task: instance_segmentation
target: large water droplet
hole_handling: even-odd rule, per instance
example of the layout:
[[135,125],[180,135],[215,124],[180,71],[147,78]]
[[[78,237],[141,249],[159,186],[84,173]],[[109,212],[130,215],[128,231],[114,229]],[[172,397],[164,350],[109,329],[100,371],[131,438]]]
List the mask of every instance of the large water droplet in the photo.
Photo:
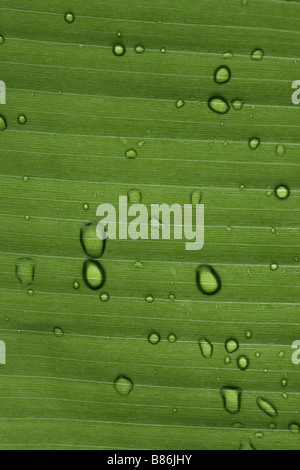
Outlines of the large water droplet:
[[239,345],[238,341],[233,338],[227,340],[225,346],[226,351],[231,354],[235,352],[239,349]]
[[231,72],[229,68],[226,66],[222,66],[218,68],[215,73],[215,79],[216,83],[220,84],[224,84],[230,81],[231,76]]
[[3,131],[7,129],[7,124],[5,119],[4,116],[0,115],[0,131]]
[[159,343],[160,341],[160,337],[157,333],[153,333],[149,335],[148,340],[151,344],[155,345]]
[[234,387],[223,387],[221,390],[221,395],[223,399],[224,407],[227,412],[231,414],[236,414],[240,411],[241,405],[241,399],[242,393],[241,389]]
[[226,100],[220,97],[215,97],[210,99],[208,104],[210,109],[215,112],[219,114],[225,114],[229,111],[230,107]]
[[205,359],[209,359],[212,358],[213,352],[213,346],[207,339],[203,337],[204,338],[200,338],[199,343],[200,350],[202,355]]
[[103,269],[99,262],[92,260],[88,260],[84,262],[83,273],[83,277],[85,282],[90,289],[95,290],[99,290],[103,285],[105,281],[105,274]]
[[[105,247],[105,240],[99,239],[97,235],[97,228],[98,224],[95,222],[86,224],[81,230],[80,237],[81,244],[86,255],[91,258],[100,258],[103,254]],[[102,232],[104,235],[104,226]]]
[[116,44],[113,48],[113,53],[117,56],[124,56],[126,52],[126,47],[121,44]]
[[275,190],[275,194],[277,198],[282,200],[287,199],[290,195],[290,191],[288,187],[284,185],[279,185]]
[[278,414],[276,408],[267,400],[262,397],[258,397],[256,401],[257,401],[257,404],[260,409],[269,416],[273,418],[276,418]]
[[128,396],[131,392],[133,388],[133,384],[132,380],[124,376],[121,376],[121,375],[115,380],[114,385],[114,387],[117,393],[120,395],[124,397]]
[[16,275],[22,286],[27,287],[31,284],[33,284],[35,275],[35,263],[32,259],[28,258],[20,258],[17,262],[15,270]]
[[75,15],[73,13],[69,12],[70,13],[66,13],[65,16],[65,21],[70,24],[72,24],[75,20]]
[[197,268],[196,273],[197,285],[201,292],[206,295],[215,295],[220,291],[221,287],[221,281],[219,276],[212,266],[206,265],[201,265]]

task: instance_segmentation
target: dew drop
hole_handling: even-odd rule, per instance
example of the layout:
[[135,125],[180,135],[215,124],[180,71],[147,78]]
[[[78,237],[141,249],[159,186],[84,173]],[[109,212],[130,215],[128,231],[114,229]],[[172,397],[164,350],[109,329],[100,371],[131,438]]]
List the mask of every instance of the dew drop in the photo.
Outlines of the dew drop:
[[7,124],[5,119],[4,116],[0,115],[0,131],[5,131],[7,128]]
[[290,191],[288,187],[284,185],[279,185],[275,190],[275,194],[277,198],[283,200],[287,199],[290,195]]
[[144,46],[140,45],[139,45],[135,47],[135,52],[139,54],[141,54],[145,52],[145,50]]
[[20,115],[18,118],[18,120],[19,124],[24,125],[27,123],[27,117],[24,115]]
[[229,111],[230,107],[228,103],[223,98],[219,97],[214,97],[210,99],[208,104],[210,109],[214,112],[220,114],[225,114]]
[[205,338],[203,337],[199,339],[199,345],[202,356],[206,359],[211,359],[213,355],[213,346],[210,341],[209,341]]
[[238,111],[242,109],[244,104],[243,101],[239,100],[235,100],[232,102],[232,106],[234,110]]
[[144,269],[145,266],[142,262],[138,261],[134,263],[134,266],[138,269]]
[[149,343],[152,343],[150,344],[155,345],[159,343],[161,339],[159,335],[156,333],[151,333],[148,338]]
[[226,356],[224,360],[225,365],[227,365],[231,364],[231,358],[228,356]]
[[276,418],[278,414],[276,408],[267,400],[262,397],[258,397],[256,401],[259,408],[265,413],[272,418]]
[[102,303],[104,303],[108,302],[110,297],[109,296],[107,293],[104,293],[100,295],[100,299]]
[[169,294],[168,298],[169,298],[170,301],[175,301],[176,298],[174,294]]
[[55,327],[53,331],[54,335],[57,337],[63,337],[64,335],[64,331],[59,327]]
[[231,414],[236,414],[240,411],[241,405],[241,399],[242,393],[241,389],[234,387],[223,387],[221,390],[221,395],[223,399],[224,407],[227,412]]
[[286,400],[288,399],[288,394],[284,393],[283,395],[282,393],[282,398]]
[[264,434],[260,432],[256,432],[255,434],[255,438],[260,439],[262,439],[264,436]]
[[177,109],[178,108],[179,109],[184,107],[185,105],[185,101],[181,100],[177,100],[175,105]]
[[231,73],[230,69],[226,66],[222,66],[218,68],[215,73],[215,79],[216,83],[220,84],[224,84],[230,81],[231,77]]
[[195,190],[191,193],[190,202],[193,206],[195,206],[201,203],[202,197],[202,192],[199,190]]
[[282,387],[286,387],[288,385],[288,381],[286,379],[282,379],[281,383]]
[[146,300],[147,303],[153,303],[154,301],[154,297],[152,295],[148,295],[145,300]]
[[228,340],[227,339],[225,346],[226,351],[230,354],[234,353],[235,352],[239,349],[239,342],[232,338]]
[[284,156],[286,153],[286,147],[283,145],[281,144],[277,146],[276,149],[276,154],[279,156]]
[[160,50],[161,53],[165,54],[167,52],[166,49],[167,48],[162,47]]
[[142,201],[142,194],[140,191],[136,190],[131,190],[127,192],[128,202],[131,204],[140,204]]
[[106,237],[105,236],[104,227],[99,224],[95,222],[91,222],[84,225],[85,226],[81,229],[80,236],[80,241],[83,249],[86,255],[91,258],[100,258],[103,254],[105,247],[105,239],[100,239],[97,234],[101,231],[102,238]]
[[280,268],[279,267],[277,263],[272,263],[270,267],[271,271],[275,272],[276,271]]
[[131,392],[133,388],[133,384],[132,380],[124,376],[121,375],[115,380],[114,385],[115,391],[120,395],[124,397],[128,396]]
[[278,358],[281,359],[283,359],[285,356],[285,352],[284,351],[280,351],[278,354]]
[[293,423],[289,424],[289,430],[294,434],[298,434],[300,431],[300,427],[298,423]]
[[127,151],[126,149],[125,155],[127,159],[136,159],[138,155],[136,150],[134,149],[128,149]]
[[102,267],[98,261],[91,260],[87,260],[84,264],[83,271],[83,277],[86,284],[90,289],[95,290],[99,290],[103,285],[105,281],[105,275],[104,271]]
[[33,284],[35,275],[35,263],[32,259],[28,258],[20,258],[17,262],[16,264],[15,273],[21,285],[26,287],[30,285],[31,284]]
[[233,57],[233,56],[232,52],[228,51],[224,53],[223,53],[222,57],[225,59],[228,59]]
[[169,344],[170,343],[176,343],[177,339],[176,335],[172,334],[171,333],[168,337]]
[[259,61],[263,59],[264,55],[264,51],[261,49],[257,49],[253,51],[251,56],[252,60],[254,60]]
[[90,210],[89,209],[89,204],[85,203],[84,205],[83,203],[83,209],[86,211]]
[[242,356],[238,358],[237,363],[240,370],[247,370],[249,366],[249,360],[246,356]]
[[126,52],[126,47],[121,44],[116,44],[115,46],[114,44],[113,51],[114,55],[119,56],[124,56]]
[[29,181],[29,177],[28,176],[24,176],[23,178],[23,182],[26,183],[30,182]]
[[219,276],[212,266],[206,265],[200,265],[196,271],[196,278],[198,287],[201,292],[205,295],[214,295],[218,293],[221,289],[221,281]]
[[249,140],[249,146],[251,150],[255,150],[260,146],[260,142],[261,143],[259,138],[253,138]]
[[75,20],[75,15],[73,13],[69,12],[65,14],[65,21],[70,24],[72,24]]
[[252,332],[249,330],[248,330],[245,335],[246,339],[251,339],[252,337]]
[[80,285],[78,281],[74,281],[73,286],[73,287],[75,290],[79,290],[80,289]]
[[33,289],[29,289],[27,292],[28,295],[30,296],[34,296],[34,290]]

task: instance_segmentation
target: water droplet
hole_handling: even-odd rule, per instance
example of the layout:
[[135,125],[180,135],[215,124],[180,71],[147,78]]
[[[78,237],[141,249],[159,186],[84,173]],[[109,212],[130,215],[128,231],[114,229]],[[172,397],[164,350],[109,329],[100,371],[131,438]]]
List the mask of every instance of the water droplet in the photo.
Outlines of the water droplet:
[[27,215],[24,217],[26,221],[30,221],[30,216]]
[[283,145],[281,144],[277,146],[276,149],[276,154],[279,156],[284,156],[286,153],[286,147]]
[[277,271],[279,268],[278,264],[276,263],[272,263],[270,267],[271,271]]
[[288,399],[288,394],[284,393],[283,395],[282,393],[282,398],[286,400]]
[[234,353],[235,352],[239,349],[239,345],[238,341],[232,338],[228,340],[227,339],[225,346],[226,351],[230,354]]
[[30,285],[31,284],[33,284],[35,275],[35,263],[32,259],[28,258],[20,258],[17,262],[16,264],[15,273],[21,285],[26,287]]
[[74,281],[73,286],[73,287],[75,290],[79,290],[80,289],[80,285],[78,281]]
[[139,45],[135,47],[135,52],[139,54],[141,54],[145,52],[145,50],[144,46],[140,45]]
[[222,66],[218,68],[215,73],[215,79],[216,83],[220,84],[224,84],[230,81],[231,76],[231,72],[229,68],[226,66]]
[[269,416],[273,418],[276,418],[278,414],[276,408],[267,400],[262,397],[258,397],[256,401],[259,408],[265,413]]
[[65,16],[65,21],[70,24],[72,24],[75,20],[75,15],[73,13],[69,12],[70,13],[66,13]]
[[213,346],[210,341],[209,342],[205,337],[199,339],[199,345],[202,356],[206,359],[211,359],[213,354]]
[[228,356],[226,356],[224,360],[224,363],[227,365],[231,364],[231,358]]
[[134,266],[138,269],[144,269],[144,267],[145,267],[143,263],[139,261],[138,261],[134,263]]
[[175,297],[176,298],[174,294],[169,294],[168,298],[169,298],[170,301],[175,301]]
[[232,52],[226,51],[228,52],[223,53],[222,57],[225,59],[228,59],[233,57],[233,56]]
[[264,436],[265,435],[261,432],[256,432],[255,434],[255,438],[260,439],[262,439]]
[[64,331],[59,327],[55,327],[53,331],[54,335],[57,337],[63,337],[64,335]]
[[277,429],[277,425],[273,423],[272,422],[269,426],[269,429],[273,429],[271,430]]
[[34,290],[33,289],[29,289],[27,292],[27,293],[29,296],[33,296],[34,294]]
[[120,375],[115,381],[114,383],[114,387],[117,393],[122,396],[124,397],[128,396],[131,392],[133,388],[133,384],[132,380],[124,376]]
[[185,101],[181,100],[178,100],[175,105],[176,105],[176,109],[177,107],[178,109],[184,107],[185,105]]
[[160,52],[164,54],[168,51],[165,50],[167,49],[163,47],[163,48],[160,49]]
[[126,52],[126,47],[121,44],[116,44],[113,48],[113,53],[117,56],[124,56]]
[[5,119],[4,116],[0,115],[0,131],[5,131],[7,128],[7,124]]
[[30,182],[29,181],[29,177],[28,176],[24,176],[23,178],[23,182],[26,183]]
[[177,411],[177,408],[173,408],[172,411],[174,414],[177,413],[178,409]]
[[255,352],[255,357],[258,358],[262,357],[261,356],[261,355],[258,351],[256,354]]
[[196,274],[197,284],[199,289],[203,294],[208,295],[214,295],[218,293],[221,289],[221,281],[219,276],[212,266],[206,265],[201,265],[196,269]]
[[286,379],[282,379],[281,383],[282,387],[286,387],[288,385],[288,381]]
[[159,335],[157,333],[153,333],[149,335],[148,340],[152,345],[155,345],[159,343],[161,339]]
[[129,159],[136,159],[138,155],[136,150],[134,149],[128,149],[125,153],[126,158]]
[[300,428],[299,424],[295,423],[291,423],[290,425],[289,423],[289,429],[292,433],[297,434],[300,432]]
[[169,344],[170,343],[176,343],[177,339],[176,335],[174,334],[170,334],[168,337]]
[[202,197],[202,192],[199,190],[194,190],[191,194],[190,203],[194,206],[201,203]]
[[245,370],[247,370],[249,366],[249,360],[246,356],[242,356],[238,358],[237,363],[239,368],[244,371]]
[[243,439],[241,442],[239,450],[246,450],[244,451],[256,450],[252,443],[249,439]]
[[18,120],[19,124],[24,125],[27,123],[27,117],[24,115],[20,115],[18,118]]
[[140,204],[142,201],[142,194],[140,191],[136,190],[129,190],[127,194],[128,198],[128,202],[131,204]]
[[154,297],[152,295],[148,295],[145,300],[146,300],[147,303],[153,303],[154,301]]
[[283,359],[285,356],[285,352],[284,351],[280,351],[278,354],[278,358],[281,359]]
[[259,138],[253,138],[249,140],[249,146],[251,150],[255,150],[260,146],[260,142],[261,143]]
[[0,36],[0,45],[3,45],[5,43],[5,39],[1,34]]
[[100,298],[101,302],[105,303],[108,302],[110,297],[109,296],[107,293],[104,293],[100,295]]
[[241,405],[241,399],[242,393],[241,389],[234,387],[223,387],[221,390],[221,395],[223,399],[224,407],[227,412],[231,414],[236,414],[240,411]]
[[86,284],[90,289],[95,290],[99,290],[103,285],[105,281],[105,274],[103,269],[99,262],[93,260],[88,260],[84,262],[83,273],[83,277]]
[[[105,240],[100,239],[97,235],[97,228],[102,227],[95,222],[85,224],[80,233],[80,241],[83,249],[86,255],[91,258],[100,258],[103,254],[105,247]],[[104,228],[103,226],[102,234],[104,234]]]
[[83,209],[86,211],[90,210],[89,209],[89,204],[85,203],[84,205],[83,203]]
[[139,141],[138,143],[138,147],[141,148],[143,148],[145,144],[145,141]]
[[260,49],[257,49],[253,51],[251,56],[253,61],[254,60],[259,61],[263,59],[264,55],[264,51]]
[[252,332],[249,330],[248,330],[245,335],[246,339],[251,339],[252,337]]
[[277,198],[283,200],[287,199],[290,195],[290,191],[288,187],[284,185],[280,185],[275,189],[275,193]]
[[215,97],[210,99],[208,104],[210,109],[214,112],[220,114],[225,114],[229,111],[230,107],[226,100],[220,97]]
[[232,102],[232,106],[234,110],[238,111],[242,109],[244,104],[243,101],[239,100],[235,100]]

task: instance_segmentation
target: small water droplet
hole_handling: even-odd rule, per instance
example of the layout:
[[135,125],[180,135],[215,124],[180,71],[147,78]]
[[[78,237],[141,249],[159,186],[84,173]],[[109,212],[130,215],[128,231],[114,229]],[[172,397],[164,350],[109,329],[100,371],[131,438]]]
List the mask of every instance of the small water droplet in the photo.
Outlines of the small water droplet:
[[260,358],[261,356],[262,355],[258,352],[256,352],[255,355],[256,358]]
[[262,439],[264,436],[265,435],[261,432],[256,432],[255,434],[255,438],[260,439]]
[[181,100],[177,100],[179,101],[176,101],[175,105],[177,109],[178,108],[179,109],[184,107],[185,105],[185,101]]
[[223,53],[222,57],[225,59],[228,59],[233,57],[233,56],[232,52],[228,51],[224,53]]
[[1,34],[0,36],[0,45],[3,45],[5,43],[5,39]]
[[142,201],[142,194],[140,191],[136,190],[131,190],[127,192],[128,202],[131,204],[140,204]]
[[129,159],[136,159],[138,155],[136,150],[134,149],[128,149],[125,153],[126,158]]
[[224,84],[230,81],[231,77],[231,73],[230,69],[226,66],[222,66],[218,68],[215,73],[215,79],[216,83],[220,84]]
[[199,345],[202,356],[206,359],[211,359],[213,355],[213,351],[214,349],[212,343],[208,340],[205,338],[203,337],[199,339]]
[[[95,222],[91,222],[84,225],[85,226],[81,229],[80,236],[80,241],[83,249],[86,255],[91,258],[99,258],[103,255],[105,247],[105,240],[99,238],[97,234],[97,230],[102,226]],[[104,234],[104,228],[103,226],[102,235]]]
[[145,50],[144,46],[140,45],[139,45],[135,47],[135,52],[139,54],[141,54],[145,52]]
[[27,292],[27,293],[29,296],[33,296],[34,294],[34,290],[33,289],[29,289]]
[[242,109],[244,104],[243,101],[239,100],[235,100],[232,102],[232,106],[234,110],[238,111]]
[[29,181],[29,177],[28,176],[24,176],[23,178],[23,182],[26,183],[30,182]]
[[85,203],[84,205],[83,203],[83,209],[86,211],[90,210],[89,209],[89,204]]
[[252,337],[252,332],[249,330],[248,330],[245,335],[246,339],[251,339]]
[[144,269],[145,266],[142,262],[138,261],[134,263],[134,266],[138,269]]
[[279,156],[284,156],[286,153],[286,147],[283,145],[281,144],[277,146],[276,149],[276,154]]
[[155,345],[159,343],[161,339],[159,335],[156,333],[151,333],[148,338],[148,341],[153,345]]
[[285,356],[285,352],[284,351],[280,351],[278,354],[278,358],[281,359],[283,359]]
[[210,99],[208,104],[210,109],[214,112],[220,114],[225,114],[229,112],[230,107],[226,100],[220,97],[214,97]]
[[239,345],[238,341],[232,338],[230,338],[230,339],[226,341],[225,346],[226,351],[230,354],[234,353],[235,352],[239,349]]
[[259,61],[263,59],[264,55],[264,51],[261,49],[257,49],[253,51],[251,56],[252,60],[254,60]]
[[271,430],[277,429],[277,425],[275,423],[271,423],[269,426],[269,429],[273,429]]
[[177,339],[176,335],[174,334],[170,334],[168,337],[169,344],[170,343],[176,343]]
[[57,337],[63,337],[64,335],[64,331],[59,327],[55,327],[53,331],[54,335]]
[[177,412],[177,408],[173,408],[172,411],[175,415]]
[[102,267],[98,261],[91,260],[87,260],[84,264],[83,271],[83,277],[86,284],[90,289],[95,290],[99,290],[103,285],[105,281],[105,275],[104,271]]
[[75,20],[75,15],[73,13],[69,12],[65,14],[65,21],[70,24],[72,24]]
[[271,271],[273,271],[273,272],[278,270],[279,268],[278,264],[276,263],[272,263],[270,267]]
[[199,190],[195,190],[191,193],[190,202],[193,206],[195,206],[201,203],[202,197],[202,192]]
[[225,365],[227,365],[231,364],[231,358],[228,356],[226,356],[224,360]]
[[224,407],[227,412],[231,414],[236,414],[240,411],[241,405],[241,399],[242,393],[241,389],[234,387],[223,387],[221,390],[221,395],[223,399]]
[[26,221],[30,221],[30,216],[27,215],[24,217]]
[[20,115],[18,118],[18,120],[19,124],[24,125],[27,123],[27,117],[24,115]]
[[287,379],[282,379],[281,383],[282,387],[286,387],[288,384],[288,383]]
[[221,289],[221,281],[219,276],[212,266],[206,265],[200,265],[196,271],[196,278],[198,287],[201,292],[206,295],[214,295],[218,293]]
[[108,302],[110,297],[109,296],[107,293],[104,293],[100,295],[100,298],[101,302],[105,303]]
[[276,418],[278,414],[276,409],[271,402],[267,400],[262,397],[258,397],[256,401],[258,406],[264,413],[273,418]]
[[35,263],[32,259],[28,258],[20,258],[17,262],[16,264],[15,273],[21,285],[27,287],[31,284],[33,284],[35,275]]
[[253,138],[249,140],[249,146],[251,150],[255,150],[260,146],[260,142],[261,143],[259,138]]
[[275,190],[275,194],[277,198],[283,200],[287,199],[290,195],[290,191],[288,187],[284,185],[279,185]]
[[124,376],[121,375],[115,380],[114,385],[115,391],[120,395],[124,397],[128,396],[131,392],[133,388],[133,384],[132,380]]
[[145,144],[145,141],[139,141],[137,145],[138,145],[139,148],[143,148]]
[[154,297],[152,295],[148,295],[145,300],[146,300],[147,303],[153,303],[154,301]]
[[282,393],[282,398],[286,400],[288,399],[288,394],[284,393],[283,395]]
[[293,423],[289,424],[289,430],[294,434],[298,434],[300,431],[300,427],[298,423]]
[[121,44],[116,44],[115,46],[114,44],[113,51],[114,55],[119,56],[124,56],[126,52],[126,47]]
[[161,53],[165,54],[167,52],[166,49],[167,48],[162,47],[160,50]]
[[238,366],[242,371],[243,369],[243,371],[248,369],[249,365],[249,359],[245,356],[240,356],[237,361]]
[[74,281],[73,286],[73,287],[75,290],[79,290],[80,289],[80,285],[78,281]]
[[0,115],[0,131],[5,131],[7,128],[7,124],[5,119],[4,116]]

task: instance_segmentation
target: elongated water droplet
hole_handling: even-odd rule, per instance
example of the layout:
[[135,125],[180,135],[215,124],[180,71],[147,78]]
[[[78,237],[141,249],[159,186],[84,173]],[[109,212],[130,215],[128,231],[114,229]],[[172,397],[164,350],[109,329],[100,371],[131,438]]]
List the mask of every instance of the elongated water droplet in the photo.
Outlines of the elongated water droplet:
[[92,260],[87,260],[84,264],[83,273],[83,277],[86,284],[90,289],[95,290],[99,290],[103,285],[105,281],[105,274],[103,269],[99,262]]
[[[81,244],[84,251],[87,256],[91,258],[100,258],[103,254],[105,247],[105,240],[100,239],[97,235],[97,229],[102,226],[97,224],[99,223],[93,222],[87,224],[81,229],[80,238]],[[104,226],[101,231],[101,232],[104,237]]]
[[288,187],[284,185],[279,185],[275,190],[275,194],[277,198],[283,200],[287,199],[290,195],[290,191]]
[[27,287],[31,284],[33,284],[35,275],[35,263],[32,259],[28,258],[20,258],[17,262],[15,272],[17,277],[19,281],[22,286]]
[[225,346],[226,351],[231,354],[235,352],[239,349],[239,345],[238,341],[232,338],[228,340],[227,339]]
[[215,295],[220,291],[221,287],[221,281],[219,276],[212,266],[206,265],[201,265],[196,269],[197,284],[199,289],[203,294],[208,295]]
[[214,112],[220,114],[225,114],[229,111],[230,107],[226,100],[220,97],[215,97],[210,99],[208,104],[210,109]]
[[124,56],[126,52],[126,47],[121,44],[117,44],[113,47],[113,51],[114,55],[119,56]]
[[252,56],[251,56],[253,60],[259,61],[263,59],[264,55],[264,51],[261,49],[257,49],[252,52]]
[[251,138],[249,142],[249,146],[251,150],[256,150],[260,145],[260,139],[258,138]]
[[131,204],[140,204],[142,201],[142,194],[140,191],[136,190],[130,190],[127,195],[128,197],[128,202]]
[[241,399],[242,393],[241,389],[234,387],[223,387],[221,390],[221,395],[223,399],[224,407],[227,412],[231,414],[236,414],[240,411],[241,405]]
[[7,124],[5,119],[4,116],[0,115],[0,131],[5,131],[7,128]]
[[136,159],[138,155],[136,150],[134,149],[128,149],[125,153],[126,158],[129,159]]
[[202,197],[202,192],[199,190],[194,190],[191,194],[190,203],[194,206],[201,203]]
[[153,333],[149,335],[148,340],[152,345],[155,345],[159,343],[161,338],[160,337],[157,333]]
[[262,397],[258,397],[256,401],[257,401],[257,404],[260,409],[269,416],[273,418],[276,418],[278,414],[276,408],[267,400]]
[[124,397],[128,396],[131,392],[133,388],[133,384],[132,380],[124,376],[120,375],[115,381],[114,383],[114,387],[117,393],[122,396]]
[[229,68],[226,66],[222,66],[218,68],[215,73],[215,79],[216,83],[220,84],[224,84],[230,81],[231,76],[231,72]]
[[240,357],[239,357],[237,361],[238,365],[239,368],[244,371],[244,370],[248,369],[249,365],[249,360],[246,356],[242,356]]
[[203,337],[204,338],[200,338],[199,343],[200,350],[202,355],[205,359],[209,359],[212,358],[213,352],[213,345],[207,339]]

